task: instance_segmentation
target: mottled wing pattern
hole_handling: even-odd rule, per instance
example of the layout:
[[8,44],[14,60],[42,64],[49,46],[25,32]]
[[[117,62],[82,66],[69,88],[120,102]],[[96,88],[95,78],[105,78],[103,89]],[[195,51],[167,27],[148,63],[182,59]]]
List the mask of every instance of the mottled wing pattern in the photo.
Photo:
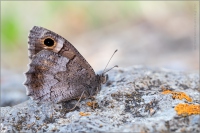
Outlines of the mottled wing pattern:
[[56,85],[59,81],[59,79],[56,79],[54,75],[55,75],[59,72],[65,72],[66,70],[66,65],[69,61],[70,60],[65,57],[59,56],[59,55],[51,51],[45,50],[43,50],[37,54],[32,58],[32,62],[30,63],[28,72],[25,73],[27,78],[26,82],[24,83],[27,87],[27,95],[31,96],[33,99],[39,102],[40,101],[44,101],[42,102],[48,101],[52,101],[57,99],[52,99],[52,97],[58,97],[58,95],[60,95],[57,91],[53,91],[49,88],[51,88]]
[[[89,64],[76,49],[74,46],[62,37],[55,33],[44,28],[35,26],[31,30],[29,36],[29,57],[31,60],[29,71],[25,73],[27,78],[25,84],[27,87],[27,94],[32,98],[38,102],[43,102],[50,101],[58,103],[64,101],[70,100],[75,98],[80,97],[83,91],[85,92],[85,96],[91,96],[95,94],[97,90],[100,90],[101,81],[99,75],[96,75],[94,71]],[[45,41],[54,42],[52,43],[46,43]]]

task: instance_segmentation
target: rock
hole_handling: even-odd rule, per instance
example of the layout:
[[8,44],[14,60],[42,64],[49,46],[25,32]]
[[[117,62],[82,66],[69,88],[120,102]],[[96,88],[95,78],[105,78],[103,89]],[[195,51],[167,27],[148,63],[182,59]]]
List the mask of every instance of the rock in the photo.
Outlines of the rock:
[[[3,69],[0,71],[2,72],[1,75],[1,107],[8,106],[12,106],[18,104],[27,100],[28,100],[28,96],[26,96],[26,90],[24,85],[23,84],[24,80],[25,82],[25,76],[22,74],[17,74],[13,72]],[[14,87],[16,88],[13,88]]]
[[30,100],[12,107],[1,107],[1,132],[14,132],[18,131],[23,132],[96,132],[165,132],[200,132],[199,128],[200,126],[200,118],[198,115],[184,116],[178,116],[173,108],[179,103],[188,103],[186,100],[172,99],[171,94],[162,94],[163,88],[170,89],[170,90],[184,92],[192,98],[193,100],[192,104],[200,104],[199,95],[199,73],[185,73],[159,68],[153,68],[141,66],[135,66],[133,67],[116,69],[109,72],[109,81],[104,85],[99,93],[94,97],[96,98],[82,100],[73,112],[68,110],[76,104],[77,100],[72,100],[64,103],[56,104],[47,103],[45,104],[37,105],[34,101]]

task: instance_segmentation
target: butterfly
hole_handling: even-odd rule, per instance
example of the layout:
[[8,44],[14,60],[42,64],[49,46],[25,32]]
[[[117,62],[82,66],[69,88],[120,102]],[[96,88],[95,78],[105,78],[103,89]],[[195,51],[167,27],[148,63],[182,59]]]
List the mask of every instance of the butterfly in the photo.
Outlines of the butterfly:
[[107,82],[108,76],[103,73],[99,75],[95,73],[93,69],[90,65],[85,59],[71,43],[59,35],[49,30],[42,27],[34,26],[30,31],[28,38],[29,49],[29,57],[30,59],[29,70],[25,73],[26,79],[25,83],[27,95],[29,96],[38,103],[51,102],[55,103],[59,103],[65,101],[78,98],[84,93],[84,97],[90,97],[98,93],[101,89],[101,85]]

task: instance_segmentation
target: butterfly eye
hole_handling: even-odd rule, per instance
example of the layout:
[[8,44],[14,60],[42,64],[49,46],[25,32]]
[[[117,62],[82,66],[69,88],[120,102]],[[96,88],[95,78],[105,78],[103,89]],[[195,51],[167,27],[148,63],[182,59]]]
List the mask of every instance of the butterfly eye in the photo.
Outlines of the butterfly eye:
[[49,47],[52,47],[54,44],[54,40],[50,38],[48,38],[44,40],[44,44]]

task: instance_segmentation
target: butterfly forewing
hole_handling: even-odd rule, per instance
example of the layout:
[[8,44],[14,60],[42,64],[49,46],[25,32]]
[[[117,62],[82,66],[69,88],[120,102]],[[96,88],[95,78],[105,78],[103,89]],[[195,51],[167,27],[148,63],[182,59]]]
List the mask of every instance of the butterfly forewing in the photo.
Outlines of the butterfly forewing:
[[84,58],[76,49],[72,44],[62,37],[55,33],[42,27],[34,26],[31,30],[29,36],[29,57],[31,61],[28,72],[25,73],[27,78],[26,82],[24,83],[27,87],[27,94],[32,98],[38,102],[43,102],[50,101],[58,103],[63,101],[70,100],[75,98],[80,97],[83,91],[85,92],[85,96],[91,96],[95,94],[97,90],[100,90],[101,82],[101,78],[97,75],[89,64]]

